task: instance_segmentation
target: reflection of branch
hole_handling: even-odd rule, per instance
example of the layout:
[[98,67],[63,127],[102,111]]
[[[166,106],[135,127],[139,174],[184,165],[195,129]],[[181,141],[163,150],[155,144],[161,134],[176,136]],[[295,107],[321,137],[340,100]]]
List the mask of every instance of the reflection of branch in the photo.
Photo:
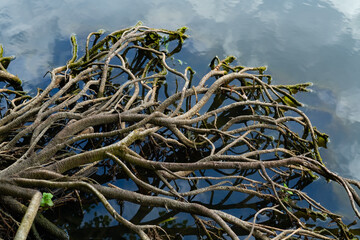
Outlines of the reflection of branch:
[[[118,214],[116,212],[111,206],[103,195],[111,194],[119,194],[123,195],[124,193],[128,195],[124,200],[130,200],[136,203],[142,203],[151,206],[158,206],[180,210],[186,212],[197,214],[209,217],[215,220],[233,239],[237,239],[236,235],[226,223],[213,211],[201,205],[193,203],[189,203],[179,202],[175,200],[157,197],[146,196],[132,192],[131,196],[129,192],[122,192],[125,190],[118,191],[121,189],[109,189],[105,187],[96,186],[83,182],[54,182],[45,180],[25,179],[15,179],[16,183],[26,186],[45,186],[55,188],[64,188],[79,189],[85,191],[94,193],[101,201],[107,209],[112,216],[117,220],[123,224],[136,232],[146,239],[146,238],[141,229],[144,228],[155,227],[153,226],[136,226],[129,222]],[[132,199],[128,199],[129,196]],[[121,197],[118,199],[122,199]]]
[[276,208],[279,206],[273,206],[275,207],[270,207],[261,209],[255,213],[254,218],[251,230],[248,236],[245,240],[251,239],[250,238],[252,235],[254,231],[255,227],[256,220],[258,215],[263,212],[269,210],[275,211],[281,214],[283,213]]
[[[135,232],[142,238],[140,239],[150,239],[145,233],[142,229],[147,228],[158,227],[156,226],[139,226],[135,225],[128,221],[117,213],[106,199],[101,192],[98,191],[95,187],[88,183],[84,182],[66,182],[60,183],[43,180],[20,179],[19,179],[19,182],[32,185],[55,187],[76,189],[80,189],[84,190],[91,192],[97,196],[99,200],[100,200],[111,215],[119,222]],[[41,196],[40,199],[41,201]],[[39,203],[40,205],[40,200]]]

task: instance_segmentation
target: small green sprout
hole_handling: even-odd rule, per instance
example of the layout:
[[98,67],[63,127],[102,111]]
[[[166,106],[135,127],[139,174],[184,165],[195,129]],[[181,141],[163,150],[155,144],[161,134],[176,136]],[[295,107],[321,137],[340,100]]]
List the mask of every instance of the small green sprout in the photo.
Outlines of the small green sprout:
[[159,223],[160,224],[166,223],[172,221],[176,220],[178,218],[176,217],[171,217],[169,218],[164,220]]
[[[291,195],[293,195],[293,192],[288,190],[286,190],[286,194],[287,193]],[[287,188],[289,187],[285,184],[287,183],[285,183],[283,184],[285,188]]]
[[45,208],[54,206],[54,203],[52,201],[53,195],[50,193],[48,193],[44,192],[40,204],[41,207],[45,207]]
[[[293,195],[294,193],[292,191],[288,190],[286,190],[282,189],[281,191],[285,193],[286,193],[283,199],[285,202],[289,202],[289,195]],[[287,189],[288,189],[288,187],[286,183],[283,183],[283,186]]]

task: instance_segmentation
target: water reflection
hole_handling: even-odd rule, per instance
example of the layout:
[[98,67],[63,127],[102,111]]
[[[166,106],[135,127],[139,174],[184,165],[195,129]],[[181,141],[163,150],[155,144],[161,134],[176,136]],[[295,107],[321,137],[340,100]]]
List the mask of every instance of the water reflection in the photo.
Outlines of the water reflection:
[[357,41],[354,48],[355,51],[358,51],[360,46],[360,41],[359,43],[360,37],[360,21],[359,23],[360,14],[359,16],[360,10],[360,3],[359,1],[347,0],[342,1],[330,0],[322,0],[325,2],[330,4],[332,8],[336,9],[336,10],[344,16],[346,25],[348,26],[342,30],[351,32],[352,36],[353,39]]
[[[314,82],[316,91],[311,95],[302,96],[302,100],[310,107],[304,109],[319,128],[331,136],[331,142],[328,150],[323,151],[325,161],[337,172],[356,178],[360,169],[360,141],[358,137],[360,133],[360,111],[358,105],[360,98],[359,68],[360,56],[360,2],[356,0],[324,0],[315,2],[310,0],[270,1],[257,0],[253,1],[235,0],[221,2],[217,1],[169,1],[165,0],[147,1],[108,1],[104,4],[94,1],[61,1],[54,4],[44,0],[28,1],[24,0],[14,1],[0,1],[0,41],[4,46],[7,55],[14,55],[18,58],[10,67],[9,71],[16,74],[24,80],[27,91],[42,84],[42,75],[51,68],[63,64],[69,59],[71,47],[68,38],[73,33],[77,33],[80,42],[84,42],[85,36],[90,32],[103,28],[110,31],[133,25],[139,20],[152,27],[177,28],[184,25],[188,25],[192,37],[185,46],[185,51],[194,55],[184,56],[188,63],[194,66],[198,73],[204,72],[210,59],[215,55],[224,56],[230,54],[237,56],[239,63],[252,66],[267,65],[276,82],[281,83]],[[340,198],[344,193],[338,193]]]

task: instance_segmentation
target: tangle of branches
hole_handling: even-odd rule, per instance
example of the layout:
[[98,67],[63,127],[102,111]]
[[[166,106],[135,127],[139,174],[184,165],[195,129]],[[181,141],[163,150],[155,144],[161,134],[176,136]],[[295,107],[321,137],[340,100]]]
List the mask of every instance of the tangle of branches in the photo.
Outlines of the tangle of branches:
[[[51,81],[45,89],[38,89],[36,96],[30,96],[22,90],[20,79],[6,70],[12,58],[0,56],[0,79],[3,84],[0,90],[0,238],[39,239],[43,237],[67,240],[68,236],[61,224],[47,216],[70,205],[79,212],[92,203],[101,202],[108,212],[119,223],[116,227],[103,223],[103,227],[109,235],[120,230],[123,236],[135,235],[143,239],[180,239],[195,235],[215,239],[237,239],[241,237],[249,239],[352,239],[356,236],[341,217],[327,209],[302,190],[318,178],[334,181],[343,187],[347,194],[356,216],[360,217],[358,210],[360,199],[355,189],[360,187],[359,182],[338,176],[323,164],[318,150],[326,144],[327,136],[313,127],[309,119],[299,108],[301,104],[293,97],[298,91],[306,91],[310,84],[276,85],[271,83],[271,77],[265,74],[265,67],[247,67],[234,65],[234,56],[223,59],[216,57],[211,61],[209,73],[199,77],[177,57],[187,36],[184,28],[174,31],[138,26],[116,31],[106,36],[100,31],[88,35],[83,57],[77,57],[77,40],[72,36],[73,56],[65,65],[54,69],[50,72]],[[67,230],[70,236],[86,239],[102,230],[99,226],[85,225]],[[53,194],[54,206],[44,206],[44,192]]]

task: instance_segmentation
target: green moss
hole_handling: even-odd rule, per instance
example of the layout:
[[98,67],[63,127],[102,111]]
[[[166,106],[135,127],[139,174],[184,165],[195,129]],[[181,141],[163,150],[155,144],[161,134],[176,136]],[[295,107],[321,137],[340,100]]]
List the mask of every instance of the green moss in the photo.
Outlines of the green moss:
[[70,39],[71,40],[72,48],[73,46],[72,51],[72,57],[68,63],[69,64],[74,63],[76,61],[77,57],[78,46],[77,43],[76,36],[77,35],[73,34]]
[[233,62],[233,61],[237,59],[233,56],[228,56],[225,60],[224,58],[224,63],[229,64]]

